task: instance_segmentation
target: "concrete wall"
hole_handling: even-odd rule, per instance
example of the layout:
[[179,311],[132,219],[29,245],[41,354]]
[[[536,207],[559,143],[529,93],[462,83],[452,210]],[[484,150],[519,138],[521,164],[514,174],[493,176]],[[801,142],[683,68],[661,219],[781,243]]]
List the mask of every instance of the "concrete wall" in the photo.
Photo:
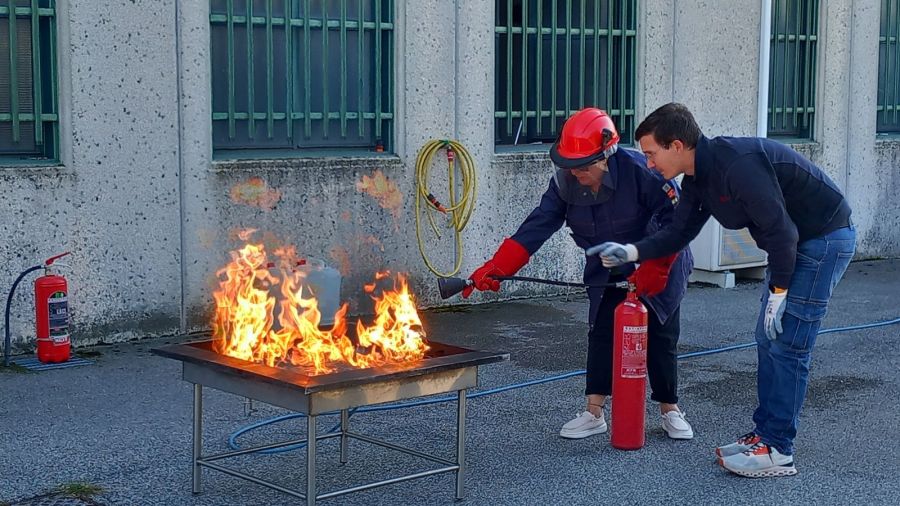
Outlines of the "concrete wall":
[[[236,231],[257,227],[259,240],[295,244],[302,255],[320,257],[345,271],[344,296],[358,313],[369,309],[360,288],[380,268],[407,271],[423,306],[440,304],[432,274],[424,267],[416,244],[414,183],[416,154],[429,139],[456,138],[470,150],[478,172],[478,206],[464,235],[462,274],[479,266],[537,203],[552,172],[546,152],[495,153],[493,141],[494,66],[493,0],[397,2],[395,20],[395,154],[342,158],[221,161],[212,160],[208,2],[163,0],[118,1],[77,0],[58,3],[62,166],[0,169],[4,192],[0,224],[8,239],[0,248],[7,260],[0,272],[8,287],[19,271],[61,250],[72,250],[68,269],[77,342],[83,344],[202,330],[208,326],[216,271],[240,243]],[[879,1],[823,2],[815,141],[796,147],[817,161],[848,192],[860,232],[859,257],[900,256],[900,204],[892,197],[900,176],[900,141],[874,139],[875,90],[872,77],[877,67]],[[639,120],[662,103],[677,100],[689,104],[707,134],[753,135],[756,127],[759,3],[734,0],[644,0],[640,2],[637,115]],[[551,239],[522,273],[577,281],[583,260],[564,230]],[[398,187],[403,204],[393,213],[356,189],[358,181],[378,170]],[[11,331],[19,349],[32,346],[31,278],[14,299]],[[452,264],[454,249],[448,230],[443,239],[426,244],[429,255],[443,270]],[[264,205],[233,198],[235,189],[249,182],[266,188],[273,199]],[[506,297],[552,293],[559,290],[523,284],[507,286]],[[434,163],[436,192],[445,192],[441,163]],[[476,294],[472,301],[492,300],[497,296]]]

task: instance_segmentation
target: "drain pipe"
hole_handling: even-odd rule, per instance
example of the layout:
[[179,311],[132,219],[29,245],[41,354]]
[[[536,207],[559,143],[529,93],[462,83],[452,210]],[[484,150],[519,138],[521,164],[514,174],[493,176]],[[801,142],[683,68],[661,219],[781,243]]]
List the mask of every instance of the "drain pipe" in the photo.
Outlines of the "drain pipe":
[[771,21],[772,0],[761,0],[761,7],[759,41],[758,103],[757,122],[756,137],[767,137],[767,122],[769,90],[770,49],[771,29]]

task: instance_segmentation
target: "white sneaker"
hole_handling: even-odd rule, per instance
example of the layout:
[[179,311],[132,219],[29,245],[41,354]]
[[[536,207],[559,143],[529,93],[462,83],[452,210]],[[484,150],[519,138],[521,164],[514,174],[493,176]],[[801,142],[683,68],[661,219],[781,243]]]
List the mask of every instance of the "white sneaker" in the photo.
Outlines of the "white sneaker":
[[762,442],[758,442],[747,450],[741,453],[718,459],[719,464],[726,469],[738,475],[752,478],[789,476],[797,474],[797,470],[794,466],[792,456],[782,454],[776,449]]
[[681,411],[673,410],[662,415],[662,425],[669,438],[686,440],[693,438],[694,434],[691,426],[685,418],[685,413]]
[[602,412],[598,418],[588,411],[583,411],[577,417],[565,424],[560,431],[560,436],[564,438],[573,439],[579,439],[588,437],[592,435],[599,434],[607,432],[608,428]]

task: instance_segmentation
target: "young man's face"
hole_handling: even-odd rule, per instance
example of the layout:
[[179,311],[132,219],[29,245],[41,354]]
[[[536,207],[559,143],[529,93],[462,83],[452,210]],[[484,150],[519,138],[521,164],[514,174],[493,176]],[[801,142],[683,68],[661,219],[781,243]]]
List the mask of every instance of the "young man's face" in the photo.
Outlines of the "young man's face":
[[589,187],[594,191],[598,190],[602,182],[604,174],[607,170],[607,160],[600,160],[586,166],[570,169],[571,174],[577,179],[579,184],[583,186]]
[[673,141],[667,149],[657,143],[653,135],[645,135],[638,140],[642,151],[646,155],[648,167],[657,171],[666,179],[673,179],[684,172],[683,160],[684,144],[678,140]]

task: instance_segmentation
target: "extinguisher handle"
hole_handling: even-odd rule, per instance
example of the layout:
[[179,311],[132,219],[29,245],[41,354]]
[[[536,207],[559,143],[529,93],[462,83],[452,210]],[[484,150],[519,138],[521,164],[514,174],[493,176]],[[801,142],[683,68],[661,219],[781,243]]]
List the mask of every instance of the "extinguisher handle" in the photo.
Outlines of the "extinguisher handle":
[[64,252],[64,253],[51,257],[45,261],[45,266],[49,266],[53,264],[57,259],[61,258],[70,254],[70,252]]

